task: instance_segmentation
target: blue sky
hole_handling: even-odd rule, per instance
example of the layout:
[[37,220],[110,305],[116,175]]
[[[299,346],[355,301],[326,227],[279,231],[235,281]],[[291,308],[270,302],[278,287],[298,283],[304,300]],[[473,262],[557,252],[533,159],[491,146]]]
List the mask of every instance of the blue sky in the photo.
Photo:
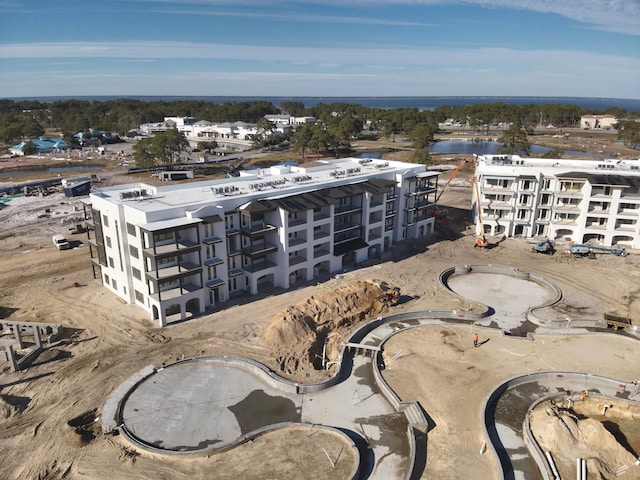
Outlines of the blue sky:
[[0,0],[0,98],[31,96],[139,95],[254,96],[560,96],[640,99],[640,0],[308,0],[267,2],[263,0]]

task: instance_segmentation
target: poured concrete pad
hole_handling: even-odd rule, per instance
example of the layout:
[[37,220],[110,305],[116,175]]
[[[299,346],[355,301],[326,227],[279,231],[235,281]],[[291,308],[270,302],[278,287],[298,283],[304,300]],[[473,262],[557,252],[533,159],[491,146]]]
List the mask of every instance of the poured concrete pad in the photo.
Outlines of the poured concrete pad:
[[200,359],[173,365],[169,368],[162,369],[150,376],[133,390],[125,402],[122,411],[122,418],[127,430],[144,443],[166,450],[191,451],[203,450],[209,447],[219,448],[231,443],[243,434],[271,424],[285,422],[300,422],[300,402],[282,395],[282,391],[272,388],[259,376],[247,370],[212,359]]
[[521,324],[525,317],[528,308],[541,305],[555,297],[555,293],[543,285],[534,281],[517,278],[497,273],[471,273],[451,276],[448,280],[448,285],[454,292],[463,297],[491,307],[494,311],[493,315],[488,318],[497,323],[503,329],[509,329],[514,328]]

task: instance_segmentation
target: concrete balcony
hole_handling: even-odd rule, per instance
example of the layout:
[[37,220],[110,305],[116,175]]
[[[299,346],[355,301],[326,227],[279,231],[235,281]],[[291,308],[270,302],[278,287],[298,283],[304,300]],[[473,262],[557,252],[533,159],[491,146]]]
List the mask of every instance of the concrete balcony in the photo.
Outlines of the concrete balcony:
[[255,261],[250,263],[250,264],[243,267],[243,270],[250,273],[257,273],[265,270],[270,268],[277,267],[277,263],[265,259]]
[[208,280],[205,284],[206,287],[211,289],[223,286],[225,285],[225,281],[219,278],[213,278],[215,279]]
[[146,277],[153,280],[168,280],[176,277],[176,279],[198,273],[202,270],[201,266],[192,262],[180,262],[179,264],[164,268],[160,268],[157,270],[145,272]]
[[216,257],[208,259],[207,258],[204,262],[204,265],[208,266],[212,266],[219,265],[224,263],[224,260],[220,258]]
[[180,297],[186,293],[190,293],[195,292],[202,289],[202,287],[196,284],[190,283],[185,283],[185,284],[157,292],[150,295],[151,298],[157,301],[165,301],[174,299]]
[[203,239],[203,243],[208,245],[218,243],[223,241],[223,238],[215,236],[209,236],[211,237],[206,237]]
[[253,244],[242,248],[242,253],[248,256],[264,255],[269,253],[273,253],[278,251],[278,245],[272,244],[265,242],[261,243]]
[[144,253],[149,256],[165,256],[177,253],[183,253],[191,251],[196,251],[200,249],[200,244],[191,240],[185,239],[178,242],[173,242],[165,244],[153,246],[143,249]]
[[308,259],[303,256],[300,255],[296,256],[289,257],[289,266],[292,266],[300,264],[306,262],[307,260]]
[[314,231],[314,235],[313,239],[314,241],[329,237],[330,236],[330,232],[328,231],[321,230],[319,231]]
[[289,240],[288,244],[290,248],[298,245],[306,244],[306,239],[299,237],[295,237],[290,239]]

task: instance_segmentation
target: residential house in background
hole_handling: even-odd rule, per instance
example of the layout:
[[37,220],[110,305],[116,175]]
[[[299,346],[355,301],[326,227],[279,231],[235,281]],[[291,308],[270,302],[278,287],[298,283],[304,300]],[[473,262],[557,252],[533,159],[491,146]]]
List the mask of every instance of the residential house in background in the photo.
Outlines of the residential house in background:
[[582,115],[580,123],[580,128],[587,130],[599,129],[606,130],[612,129],[618,123],[618,119],[614,116],[609,114],[597,115],[593,115]]

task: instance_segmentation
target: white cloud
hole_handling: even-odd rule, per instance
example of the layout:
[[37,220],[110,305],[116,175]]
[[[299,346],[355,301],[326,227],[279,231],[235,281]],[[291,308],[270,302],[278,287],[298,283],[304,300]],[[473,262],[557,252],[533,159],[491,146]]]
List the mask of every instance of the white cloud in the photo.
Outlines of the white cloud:
[[[637,36],[640,35],[640,1],[636,0],[298,0],[294,2],[289,0],[281,0],[273,6],[280,11],[286,11],[287,4],[299,6],[304,4],[315,5],[331,5],[361,7],[365,8],[374,5],[411,5],[415,6],[424,5],[467,6],[472,5],[490,8],[505,8],[555,14],[584,23],[594,28]],[[207,6],[246,7],[254,6],[262,7],[266,4],[261,0],[140,0],[148,3],[165,4],[178,4],[182,10],[188,5]]]
[[146,59],[205,59],[251,61],[265,63],[318,65],[323,64],[368,66],[380,64],[401,66],[406,65],[449,65],[462,64],[467,66],[506,65],[516,68],[520,66],[539,65],[575,66],[582,64],[598,65],[602,68],[609,64],[625,63],[631,72],[633,67],[640,71],[640,59],[615,55],[608,55],[589,52],[561,50],[531,50],[525,51],[508,48],[466,48],[462,47],[412,48],[375,47],[367,48],[346,47],[340,48],[310,47],[296,47],[165,41],[88,42],[26,43],[0,45],[0,58],[9,59],[19,58],[26,59],[83,58]]

